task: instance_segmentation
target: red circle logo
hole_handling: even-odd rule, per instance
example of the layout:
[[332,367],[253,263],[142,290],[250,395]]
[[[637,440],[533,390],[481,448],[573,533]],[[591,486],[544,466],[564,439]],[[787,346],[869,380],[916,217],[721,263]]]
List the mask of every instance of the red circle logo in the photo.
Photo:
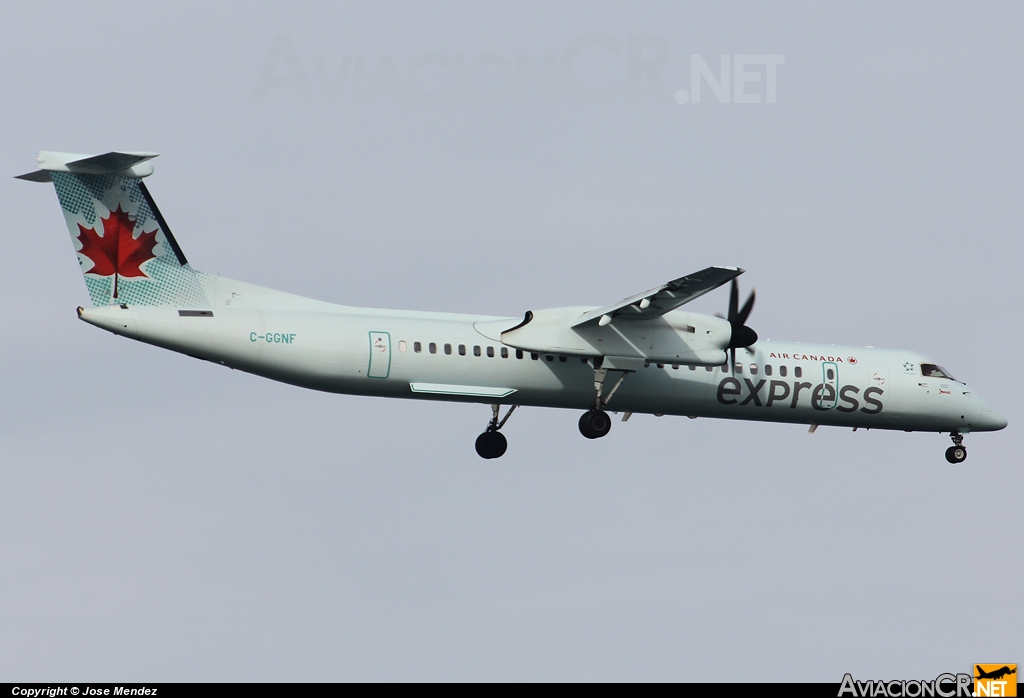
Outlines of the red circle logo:
[[856,365],[858,361],[855,357],[848,357],[848,363],[854,365]]

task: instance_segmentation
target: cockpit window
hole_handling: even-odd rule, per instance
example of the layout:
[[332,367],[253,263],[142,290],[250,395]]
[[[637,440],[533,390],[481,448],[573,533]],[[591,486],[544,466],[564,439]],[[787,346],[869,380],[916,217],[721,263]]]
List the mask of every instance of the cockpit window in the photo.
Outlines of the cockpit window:
[[935,364],[923,363],[921,365],[922,375],[928,377],[946,378],[952,380],[956,380],[948,371]]

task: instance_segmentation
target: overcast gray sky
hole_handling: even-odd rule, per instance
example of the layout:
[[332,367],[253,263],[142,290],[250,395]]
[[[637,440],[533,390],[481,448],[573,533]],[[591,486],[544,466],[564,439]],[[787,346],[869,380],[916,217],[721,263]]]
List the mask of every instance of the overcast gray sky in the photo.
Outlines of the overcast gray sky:
[[[11,4],[0,27],[1,169],[11,176],[33,169],[38,149],[93,153],[122,148],[161,152],[148,185],[191,263],[202,270],[344,304],[513,315],[531,308],[610,302],[711,264],[742,266],[759,299],[750,322],[764,338],[919,349],[952,370],[1009,418],[1008,430],[968,436],[968,463],[948,465],[946,435],[872,432],[638,415],[595,443],[578,435],[575,412],[523,409],[506,426],[510,451],[497,462],[478,459],[472,445],[490,415],[486,407],[325,395],[285,386],[109,335],[76,320],[74,308],[89,301],[52,187],[0,178],[0,204],[6,213],[0,391],[0,680],[704,679],[839,681],[845,671],[859,678],[927,678],[982,662],[1023,662],[1021,559],[1020,329],[1023,10],[1014,4],[476,3],[287,3],[286,8],[202,3]],[[721,76],[723,55],[731,76],[716,95],[705,79],[697,102],[690,70]],[[726,290],[693,303],[698,312],[725,310]]]

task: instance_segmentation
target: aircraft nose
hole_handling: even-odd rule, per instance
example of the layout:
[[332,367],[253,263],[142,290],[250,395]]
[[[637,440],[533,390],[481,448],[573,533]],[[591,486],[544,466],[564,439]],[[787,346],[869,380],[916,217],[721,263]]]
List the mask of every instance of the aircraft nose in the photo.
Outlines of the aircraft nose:
[[1000,430],[1006,427],[1008,423],[1005,417],[985,402],[979,398],[978,401],[978,410],[974,430],[979,431],[995,431]]
[[981,421],[983,429],[994,431],[1003,429],[1009,424],[1006,418],[995,410],[981,412]]

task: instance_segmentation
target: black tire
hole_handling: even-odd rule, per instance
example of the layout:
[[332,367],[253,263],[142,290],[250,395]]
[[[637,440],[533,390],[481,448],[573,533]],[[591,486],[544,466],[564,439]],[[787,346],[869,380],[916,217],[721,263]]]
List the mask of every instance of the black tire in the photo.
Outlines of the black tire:
[[604,410],[592,409],[582,415],[579,421],[579,428],[582,435],[589,439],[595,439],[603,437],[610,431],[611,425],[611,418]]
[[948,448],[945,453],[946,459],[949,463],[957,464],[965,461],[967,457],[967,451],[965,447],[961,446],[955,446],[955,445]]
[[502,433],[495,431],[487,431],[478,436],[475,443],[475,447],[479,456],[485,459],[492,459],[501,457],[507,451],[507,441]]

